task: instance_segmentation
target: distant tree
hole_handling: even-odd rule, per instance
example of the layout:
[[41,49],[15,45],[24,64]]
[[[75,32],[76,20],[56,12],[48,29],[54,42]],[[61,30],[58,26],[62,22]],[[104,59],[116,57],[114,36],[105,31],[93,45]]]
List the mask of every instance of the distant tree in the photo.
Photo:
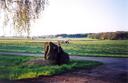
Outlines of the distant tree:
[[5,25],[10,21],[12,22],[14,30],[19,33],[25,32],[29,37],[30,32],[30,28],[31,20],[33,20],[39,18],[40,13],[43,9],[44,10],[45,5],[47,2],[47,0],[0,0],[0,11],[1,9],[3,14],[4,13],[6,15],[4,19],[4,25]]

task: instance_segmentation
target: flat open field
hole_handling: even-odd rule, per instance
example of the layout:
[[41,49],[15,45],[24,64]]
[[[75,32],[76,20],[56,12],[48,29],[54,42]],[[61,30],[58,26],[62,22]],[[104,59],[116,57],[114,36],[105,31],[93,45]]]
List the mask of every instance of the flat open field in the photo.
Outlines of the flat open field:
[[[9,55],[5,55],[0,54],[0,83],[2,79],[3,80],[14,80],[28,78],[38,78],[39,76],[49,76],[54,75],[65,72],[66,71],[71,71],[75,69],[90,68],[98,66],[96,65],[101,65],[102,63],[102,61],[100,60],[101,62],[91,61],[82,61],[82,59],[80,60],[71,60],[69,64],[65,64],[60,66],[56,65],[43,65],[43,66],[39,64],[31,64],[27,62],[31,61],[30,62],[34,60],[42,60],[42,57],[38,56],[27,56]],[[62,47],[64,50],[65,51],[71,55],[89,56],[101,56],[120,57],[128,57],[128,40],[101,40],[83,39],[70,39],[70,43],[68,44],[62,44]],[[1,39],[0,42],[0,52],[28,52],[25,54],[30,53],[44,53],[44,49],[43,46],[44,42],[48,41],[52,41],[54,42],[58,41],[56,39],[50,40],[36,40],[18,39],[10,39],[12,40],[6,39]],[[104,63],[103,66],[99,67],[99,69],[94,72],[95,75],[96,71],[99,72],[99,70],[106,71],[108,70],[110,72],[111,70],[115,64],[115,62],[113,62],[113,64],[109,64],[110,65],[110,69],[108,69],[108,65],[107,63]],[[118,76],[117,73],[118,72],[120,76],[120,72],[118,70],[122,65],[120,63],[119,67],[115,67],[116,71],[115,69],[116,73],[115,73],[111,75],[111,73],[108,73],[107,74],[114,77],[117,76]],[[124,59],[123,61],[126,59],[124,58],[114,58],[112,59],[116,59],[115,61],[118,59]],[[112,61],[111,58],[107,61],[110,62]],[[100,75],[106,76],[106,73],[104,75],[104,73]],[[125,63],[123,68],[125,68]],[[41,78],[44,79],[42,78],[46,79],[44,77]],[[114,78],[109,77],[112,79]],[[122,82],[123,81],[119,82],[122,83]],[[106,58],[108,57],[103,57]],[[121,62],[117,63],[118,64]],[[107,65],[107,70],[106,68]],[[74,57],[76,56],[72,56]],[[100,57],[96,57],[98,58]],[[94,69],[95,71],[95,67]],[[93,71],[93,69],[91,70]],[[82,78],[81,76],[80,78]],[[85,79],[84,77],[83,79]],[[111,67],[112,65],[112,68]],[[81,73],[81,70],[80,71]]]
[[[121,57],[128,57],[128,40],[100,40],[84,39],[70,39],[70,43],[68,44],[62,44],[62,46],[66,52],[70,54],[70,55],[74,55],[91,56],[104,56]],[[4,40],[0,40],[0,52],[21,52],[38,53],[42,53],[44,52],[43,43],[47,41],[52,41],[54,42],[58,39],[51,39],[53,40],[46,39],[38,40],[34,40],[18,39],[19,40],[15,39],[16,40],[10,39],[12,40],[6,39],[2,39]]]

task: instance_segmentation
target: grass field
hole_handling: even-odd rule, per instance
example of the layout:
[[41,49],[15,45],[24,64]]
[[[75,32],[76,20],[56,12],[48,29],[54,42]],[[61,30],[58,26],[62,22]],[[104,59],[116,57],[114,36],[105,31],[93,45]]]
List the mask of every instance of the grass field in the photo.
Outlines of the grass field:
[[[37,64],[23,64],[30,60],[32,60],[41,57],[34,56],[36,57],[24,56],[5,55],[0,55],[0,79],[14,79],[33,78],[42,75],[46,76],[53,75],[60,73],[78,68],[87,68],[94,67],[101,64],[102,63],[91,61],[77,61],[71,60],[69,64],[61,65],[62,66],[54,65],[44,66]],[[101,40],[83,39],[71,39],[70,43],[68,44],[62,44],[62,48],[64,48],[64,52],[65,51],[71,55],[91,56],[102,56],[121,57],[128,57],[128,40]],[[50,40],[13,40],[3,39],[5,40],[0,40],[0,52],[23,52],[38,53],[42,53],[44,52],[43,43]],[[52,40],[50,41],[54,41],[56,40]]]
[[[104,56],[121,57],[128,57],[128,40],[100,40],[84,39],[71,39],[70,44],[62,44],[62,46],[66,52],[70,54],[70,55],[74,55],[91,56]],[[43,47],[43,42],[45,41],[49,41],[47,40],[0,40],[0,52],[23,52],[38,53],[42,53],[44,52]],[[55,41],[54,39],[53,41]]]
[[54,65],[44,66],[36,64],[25,64],[27,61],[32,60],[37,58],[41,58],[39,57],[34,57],[26,56],[22,56],[6,55],[0,55],[0,79],[8,79],[12,80],[17,79],[32,78],[34,78],[42,75],[44,76],[48,76],[58,74],[63,72],[68,71],[79,68],[91,68],[96,66],[102,64],[102,63],[91,61],[83,61],[73,60],[75,61],[71,60],[69,64],[60,65],[62,66]]

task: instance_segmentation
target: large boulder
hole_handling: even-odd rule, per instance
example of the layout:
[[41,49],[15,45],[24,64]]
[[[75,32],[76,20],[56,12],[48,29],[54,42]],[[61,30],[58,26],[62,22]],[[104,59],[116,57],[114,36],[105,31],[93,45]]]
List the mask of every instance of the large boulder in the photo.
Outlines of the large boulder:
[[65,64],[69,62],[69,55],[63,51],[63,50],[60,45],[59,43],[58,45],[51,42],[46,42],[44,45],[44,49],[45,51],[44,56],[45,60],[47,60],[52,64],[59,64],[57,65]]

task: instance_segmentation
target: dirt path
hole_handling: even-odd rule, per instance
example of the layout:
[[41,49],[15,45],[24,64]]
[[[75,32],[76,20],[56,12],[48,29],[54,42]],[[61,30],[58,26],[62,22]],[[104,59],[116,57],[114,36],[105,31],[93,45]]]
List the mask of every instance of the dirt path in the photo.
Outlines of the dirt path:
[[[104,65],[97,67],[93,69],[84,69],[78,70],[71,72],[66,73],[59,75],[47,77],[40,77],[32,79],[27,79],[15,81],[12,82],[12,81],[9,82],[15,83],[13,82],[18,83],[128,83],[128,58],[118,58],[102,57],[86,57],[74,56],[70,56],[71,59],[86,60],[90,60],[103,62],[104,64]],[[20,53],[0,52],[0,54],[6,54],[17,55],[21,55],[25,56],[26,55],[33,56],[37,55],[35,56],[42,56],[42,54],[36,54],[24,53]],[[3,82],[5,82],[4,80]]]

